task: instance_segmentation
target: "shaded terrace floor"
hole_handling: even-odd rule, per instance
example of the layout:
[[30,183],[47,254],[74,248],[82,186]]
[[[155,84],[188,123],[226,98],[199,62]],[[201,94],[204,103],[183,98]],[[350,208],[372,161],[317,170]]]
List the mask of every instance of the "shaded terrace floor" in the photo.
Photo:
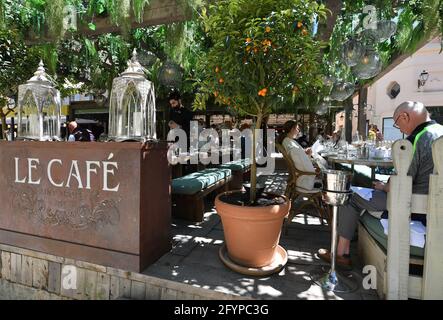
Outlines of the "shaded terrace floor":
[[[362,288],[362,268],[357,256],[357,242],[353,240],[351,249],[354,267],[351,272],[359,284],[359,288],[355,292],[344,294],[340,293],[332,294],[312,283],[309,274],[321,272],[320,267],[329,265],[318,258],[317,253],[318,248],[330,248],[330,232],[327,226],[321,224],[319,218],[307,215],[305,211],[295,217],[289,227],[287,235],[282,234],[279,244],[287,250],[289,258],[288,262],[280,273],[264,277],[256,277],[239,274],[227,268],[219,258],[218,253],[224,242],[223,228],[219,217],[213,208],[213,199],[208,199],[205,221],[194,225],[182,220],[174,219],[172,228],[173,238],[173,249],[143,272],[148,275],[195,286],[226,294],[225,298],[258,299],[342,299],[347,300],[378,299],[377,295],[375,290],[366,290]],[[266,183],[268,191],[283,193],[285,188],[287,173],[281,171],[269,176],[261,176],[260,180]]]

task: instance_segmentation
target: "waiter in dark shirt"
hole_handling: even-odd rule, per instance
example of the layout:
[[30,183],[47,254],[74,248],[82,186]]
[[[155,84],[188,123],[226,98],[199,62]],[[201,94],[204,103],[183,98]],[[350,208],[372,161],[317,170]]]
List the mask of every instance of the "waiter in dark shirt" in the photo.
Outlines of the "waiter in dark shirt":
[[169,102],[171,107],[170,109],[169,120],[171,120],[178,124],[185,132],[188,138],[188,145],[189,147],[190,127],[190,122],[193,118],[193,113],[182,105],[180,92],[176,91],[172,91],[169,95]]

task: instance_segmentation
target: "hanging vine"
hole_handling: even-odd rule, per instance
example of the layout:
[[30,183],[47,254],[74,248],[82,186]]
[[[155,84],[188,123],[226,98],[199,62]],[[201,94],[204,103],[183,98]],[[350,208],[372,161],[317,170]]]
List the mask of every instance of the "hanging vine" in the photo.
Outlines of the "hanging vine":
[[105,0],[106,7],[109,13],[111,19],[111,23],[112,23],[121,28],[123,35],[127,35],[130,29],[131,25],[131,13],[130,15],[131,7],[131,0]]
[[65,29],[63,24],[64,14],[64,9],[66,5],[65,0],[52,0],[47,3],[45,11],[46,23],[48,27],[49,35],[55,39],[59,39],[63,37],[66,30]]
[[5,17],[5,7],[4,0],[0,0],[0,28],[1,30],[5,28],[6,24]]
[[143,22],[143,17],[145,6],[148,6],[150,2],[150,0],[133,0],[133,7],[134,15],[136,22],[140,23]]

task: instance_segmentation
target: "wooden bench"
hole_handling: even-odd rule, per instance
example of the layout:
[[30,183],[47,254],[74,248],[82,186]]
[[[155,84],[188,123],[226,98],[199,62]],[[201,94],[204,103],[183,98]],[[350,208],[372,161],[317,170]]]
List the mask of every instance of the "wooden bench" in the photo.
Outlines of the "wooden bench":
[[[412,177],[406,175],[412,159],[412,144],[406,140],[396,141],[393,146],[393,160],[397,175],[391,176],[387,207],[389,214],[388,234],[386,243],[374,233],[374,229],[366,220],[359,223],[359,255],[365,265],[375,266],[377,273],[377,292],[381,298],[392,299],[443,299],[443,211],[442,207],[443,199],[443,136],[433,142],[432,150],[434,165],[434,174],[430,175],[429,191],[428,195],[412,194]],[[410,247],[410,219],[411,213],[426,214],[427,219],[425,248],[421,252],[415,247]],[[418,266],[423,269],[422,275],[409,272]]]
[[242,159],[222,164],[218,167],[221,168],[230,169],[231,171],[232,179],[229,186],[229,190],[241,190],[243,186],[243,181],[250,181],[250,172],[251,162],[249,158],[245,158],[247,159]]
[[229,190],[229,183],[232,179],[232,174],[230,169],[222,168],[210,168],[178,178],[172,180],[171,188],[172,196],[172,216],[195,222],[199,222],[203,221],[204,209],[204,197],[214,191],[225,191]]

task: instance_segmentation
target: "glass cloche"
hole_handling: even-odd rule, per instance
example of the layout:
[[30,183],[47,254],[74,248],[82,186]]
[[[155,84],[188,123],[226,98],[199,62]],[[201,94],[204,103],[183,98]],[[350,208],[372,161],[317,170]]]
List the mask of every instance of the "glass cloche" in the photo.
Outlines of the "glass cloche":
[[128,62],[128,68],[118,77],[113,80],[112,90],[110,97],[109,124],[109,140],[119,141],[132,140],[139,141],[156,140],[156,108],[155,101],[154,84],[145,78],[144,69],[137,60],[137,54],[135,48],[132,57]]
[[42,61],[40,61],[39,66],[33,77],[25,84],[18,86],[18,122],[17,139],[26,140],[51,141],[60,141],[60,125],[61,103],[60,92],[54,88],[54,81],[47,75]]

